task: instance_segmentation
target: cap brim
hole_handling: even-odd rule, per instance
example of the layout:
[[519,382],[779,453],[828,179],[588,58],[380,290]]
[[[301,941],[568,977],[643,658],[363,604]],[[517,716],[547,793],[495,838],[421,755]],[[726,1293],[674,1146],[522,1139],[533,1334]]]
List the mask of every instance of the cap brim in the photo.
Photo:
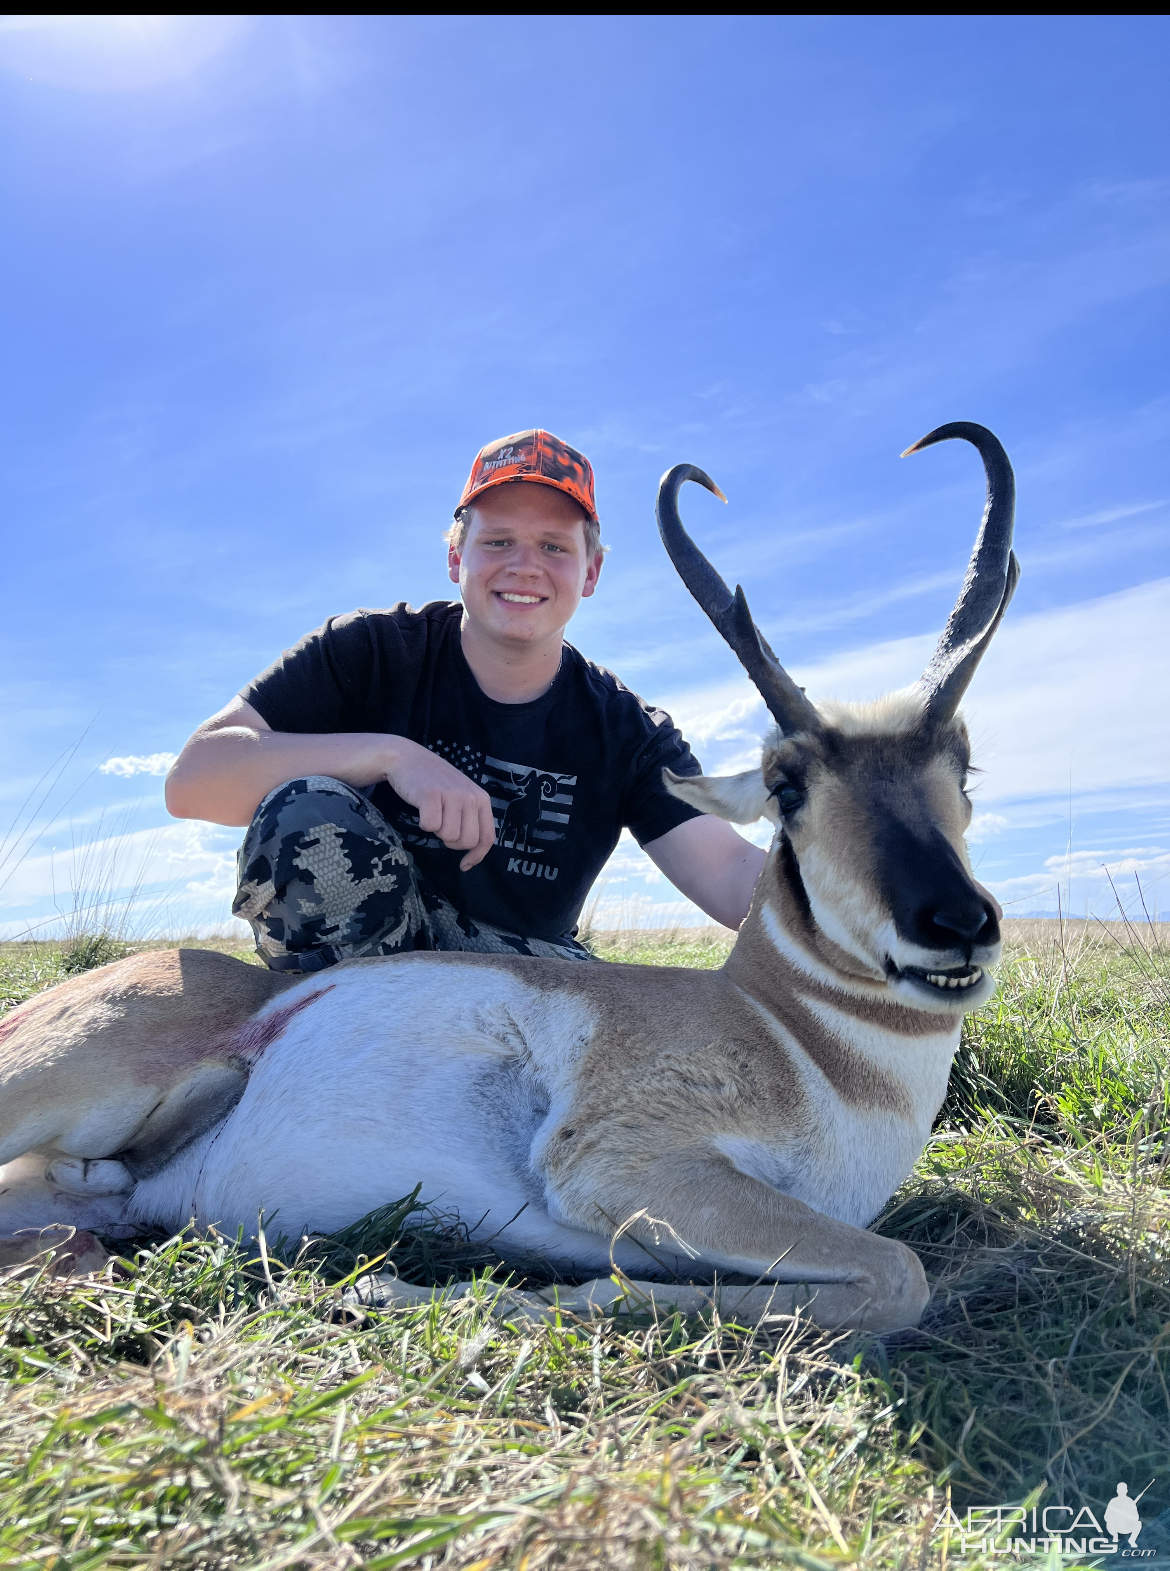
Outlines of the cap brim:
[[457,507],[456,513],[473,503],[474,499],[489,489],[518,481],[543,485],[557,490],[570,497],[581,509],[588,520],[594,523],[599,523],[597,513],[587,505],[572,485],[540,474],[523,473],[493,475],[465,493]]

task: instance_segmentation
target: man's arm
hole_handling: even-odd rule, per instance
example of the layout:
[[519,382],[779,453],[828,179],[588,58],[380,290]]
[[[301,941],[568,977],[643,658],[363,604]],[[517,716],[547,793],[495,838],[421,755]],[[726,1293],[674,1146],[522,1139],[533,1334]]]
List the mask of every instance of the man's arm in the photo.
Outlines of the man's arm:
[[747,914],[757,880],[766,860],[766,853],[743,838],[728,822],[707,814],[687,820],[643,848],[672,884],[718,923],[737,930]]
[[419,810],[420,828],[439,837],[448,848],[468,851],[459,865],[464,872],[481,861],[494,842],[495,828],[489,795],[478,785],[435,754],[404,737],[380,733],[295,734],[272,731],[256,709],[238,697],[197,729],[168,773],[165,791],[167,808],[172,815],[236,826],[249,824],[262,798],[284,781],[306,775],[329,776],[361,788],[386,779],[401,797]]

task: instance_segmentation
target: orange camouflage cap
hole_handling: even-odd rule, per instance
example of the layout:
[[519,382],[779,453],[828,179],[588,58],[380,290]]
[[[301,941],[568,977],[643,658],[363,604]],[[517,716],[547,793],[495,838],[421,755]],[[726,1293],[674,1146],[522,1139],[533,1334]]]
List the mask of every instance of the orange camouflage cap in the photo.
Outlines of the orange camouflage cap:
[[580,505],[592,521],[597,522],[592,465],[585,456],[548,431],[536,428],[489,442],[477,455],[455,513],[463,509],[480,493],[493,486],[516,480],[529,481],[551,486],[564,492]]

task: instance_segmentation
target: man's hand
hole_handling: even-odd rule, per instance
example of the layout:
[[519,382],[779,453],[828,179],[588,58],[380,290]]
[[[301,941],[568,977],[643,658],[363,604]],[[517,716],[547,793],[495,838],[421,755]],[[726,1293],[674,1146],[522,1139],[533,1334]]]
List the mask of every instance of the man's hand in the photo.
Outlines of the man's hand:
[[466,851],[459,868],[464,872],[481,862],[495,841],[495,827],[488,793],[446,761],[405,737],[381,733],[274,733],[254,707],[238,697],[194,732],[165,782],[167,807],[174,816],[245,827],[268,792],[288,780],[309,775],[329,776],[361,789],[386,779],[403,800],[418,809],[421,829],[437,836],[448,848]]
[[449,849],[468,851],[459,864],[464,873],[482,861],[495,842],[495,826],[490,799],[486,791],[449,763],[420,745],[402,737],[388,737],[390,757],[385,777],[398,795],[418,809],[420,829],[436,835]]

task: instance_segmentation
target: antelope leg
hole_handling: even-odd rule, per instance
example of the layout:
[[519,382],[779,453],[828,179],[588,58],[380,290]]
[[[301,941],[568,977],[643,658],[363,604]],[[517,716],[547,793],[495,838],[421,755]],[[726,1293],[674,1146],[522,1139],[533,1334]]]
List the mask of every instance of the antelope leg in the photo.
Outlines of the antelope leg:
[[[930,1297],[922,1263],[909,1247],[832,1218],[740,1171],[727,1158],[709,1148],[664,1154],[635,1171],[618,1169],[613,1175],[575,1174],[566,1186],[577,1223],[598,1228],[632,1219],[625,1231],[651,1249],[677,1252],[680,1241],[695,1251],[706,1266],[762,1275],[774,1281],[797,1284],[792,1304],[807,1304],[809,1317],[824,1328],[861,1327],[878,1333],[916,1326]],[[568,1221],[564,1192],[557,1192],[556,1209]]]

